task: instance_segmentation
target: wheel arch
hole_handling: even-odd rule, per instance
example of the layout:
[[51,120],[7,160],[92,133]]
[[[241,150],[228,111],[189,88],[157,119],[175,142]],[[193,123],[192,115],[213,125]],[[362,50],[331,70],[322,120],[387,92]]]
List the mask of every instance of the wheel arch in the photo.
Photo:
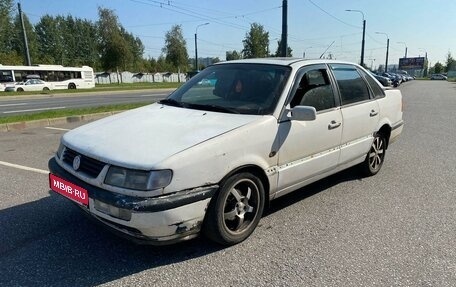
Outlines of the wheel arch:
[[381,134],[385,137],[386,141],[386,147],[385,147],[387,150],[389,143],[389,141],[391,133],[391,126],[388,124],[383,124],[383,126],[379,129],[377,133]]
[[235,174],[241,173],[244,172],[250,173],[258,177],[261,182],[262,182],[265,194],[266,206],[269,205],[270,199],[269,200],[270,190],[270,184],[268,178],[268,177],[265,172],[262,168],[256,165],[251,164],[249,165],[244,165],[236,168],[232,170],[227,174],[223,177],[219,184],[220,184],[221,187],[225,181],[229,178]]
[[[202,225],[202,233],[208,238],[222,245],[232,245],[240,242],[248,238],[255,229],[269,203],[269,199],[266,198],[269,192],[269,185],[266,174],[261,168],[255,165],[244,165],[230,171],[220,182],[220,188],[210,201],[206,211]],[[256,200],[256,210],[253,217],[247,220],[247,226],[243,227],[239,225],[233,229],[226,223],[234,219],[225,219],[222,214],[226,212],[225,210],[228,201],[227,197],[232,191],[223,187],[226,186],[232,188],[238,184],[243,184],[247,176],[251,182],[252,176],[262,183],[264,190],[262,194],[258,194]],[[234,212],[238,207],[231,206]],[[253,207],[249,212],[255,211]],[[252,183],[257,186],[260,183]],[[242,215],[242,222],[244,222],[244,218]],[[251,197],[247,197],[249,202]],[[260,192],[259,185],[257,190]],[[252,192],[252,195],[256,193]]]

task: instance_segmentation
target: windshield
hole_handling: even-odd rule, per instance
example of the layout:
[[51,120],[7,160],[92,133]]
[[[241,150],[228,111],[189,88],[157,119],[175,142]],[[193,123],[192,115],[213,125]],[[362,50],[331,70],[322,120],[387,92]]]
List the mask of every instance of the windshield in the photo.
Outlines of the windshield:
[[175,106],[196,109],[220,112],[259,115],[271,114],[273,112],[290,72],[291,68],[286,66],[259,64],[244,64],[223,64],[211,66],[197,74],[188,82],[160,103]]

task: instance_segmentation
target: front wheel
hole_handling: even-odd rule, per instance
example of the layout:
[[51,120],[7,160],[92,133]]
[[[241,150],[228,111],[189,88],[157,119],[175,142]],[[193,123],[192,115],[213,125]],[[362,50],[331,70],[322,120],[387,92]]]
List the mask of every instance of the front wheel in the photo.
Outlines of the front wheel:
[[249,173],[240,173],[232,176],[225,181],[221,186],[219,191],[212,200],[207,211],[203,228],[203,232],[207,237],[216,242],[225,245],[231,245],[236,244],[246,239],[254,230],[258,224],[263,212],[265,203],[265,193],[263,185],[260,179],[254,175]]
[[70,83],[68,86],[68,89],[76,89],[76,85],[74,83]]
[[386,150],[386,140],[384,136],[380,133],[376,133],[370,149],[366,156],[365,162],[361,165],[364,175],[371,176],[377,174],[380,170],[383,164],[385,156]]

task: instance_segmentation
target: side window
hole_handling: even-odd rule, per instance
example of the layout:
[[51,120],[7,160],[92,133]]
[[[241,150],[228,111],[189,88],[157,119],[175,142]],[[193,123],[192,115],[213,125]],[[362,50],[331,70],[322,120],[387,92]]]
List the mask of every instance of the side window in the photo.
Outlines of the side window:
[[334,95],[327,71],[324,69],[315,69],[307,72],[303,75],[299,81],[299,85],[293,98],[290,104],[291,108],[298,105],[313,106],[318,111],[328,109],[335,107],[335,100]]
[[0,71],[0,82],[13,82],[12,71],[10,70],[3,70],[5,71]]
[[366,100],[369,100],[370,96],[368,87],[357,70],[354,66],[342,64],[336,65],[331,65],[335,77],[338,84],[341,97],[342,105],[346,105]]
[[362,70],[360,70],[361,73],[367,81],[374,95],[374,98],[379,98],[384,96],[385,95],[383,90],[372,77],[372,76],[366,73]]

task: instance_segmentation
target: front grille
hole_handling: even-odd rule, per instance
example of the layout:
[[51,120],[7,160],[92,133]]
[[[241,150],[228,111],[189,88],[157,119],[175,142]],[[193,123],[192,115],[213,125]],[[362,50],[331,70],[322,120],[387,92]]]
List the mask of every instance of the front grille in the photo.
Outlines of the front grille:
[[66,148],[63,154],[63,161],[71,166],[73,165],[73,161],[75,157],[79,155],[81,158],[81,163],[79,168],[78,171],[82,172],[89,176],[93,178],[96,178],[99,174],[105,165],[105,163],[99,161],[85,156],[80,154],[72,149]]

